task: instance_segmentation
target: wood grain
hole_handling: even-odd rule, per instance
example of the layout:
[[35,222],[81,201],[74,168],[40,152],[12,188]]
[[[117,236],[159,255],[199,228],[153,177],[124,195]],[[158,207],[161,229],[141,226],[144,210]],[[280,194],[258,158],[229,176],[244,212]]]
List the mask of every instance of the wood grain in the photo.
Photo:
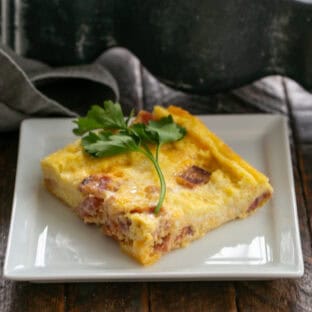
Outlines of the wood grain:
[[26,282],[6,282],[6,286],[5,288],[7,291],[5,301],[1,302],[3,306],[1,311],[6,312],[6,311],[29,312],[42,312],[59,312],[64,311],[65,304],[64,289],[64,285],[60,284],[33,284]]
[[211,312],[216,311],[237,311],[235,298],[236,300],[235,289],[232,282],[186,282],[182,283],[176,282],[174,283],[150,283],[150,311],[154,312],[159,311],[159,312],[166,311],[195,311],[193,312],[207,311]]
[[[303,146],[302,146],[299,151],[300,163],[300,169],[302,173],[303,185],[304,195],[304,199],[307,211],[307,221],[310,231],[310,235],[312,232],[312,164],[312,144],[307,144]],[[310,245],[310,250],[312,247],[312,245]]]
[[11,133],[9,134],[4,134],[0,135],[0,206],[0,263],[1,267],[0,288],[0,311],[10,311],[10,307],[13,301],[12,296],[13,292],[12,291],[11,283],[4,280],[2,276],[4,259],[6,247],[8,229],[9,225],[11,211],[12,197],[14,185],[15,169],[16,165],[17,143],[18,133]]
[[94,311],[118,312],[121,311],[134,311],[143,312],[148,311],[148,291],[146,283],[89,283],[85,284],[69,284],[67,290],[67,307],[66,311],[75,312],[81,311],[85,312]]

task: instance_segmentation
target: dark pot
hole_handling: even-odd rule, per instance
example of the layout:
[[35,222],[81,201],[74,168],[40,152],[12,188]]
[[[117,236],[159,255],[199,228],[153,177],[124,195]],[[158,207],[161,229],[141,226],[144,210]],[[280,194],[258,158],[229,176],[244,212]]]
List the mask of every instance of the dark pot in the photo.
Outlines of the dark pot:
[[[312,5],[311,1],[277,0],[233,0],[225,1],[211,0],[201,1],[197,0],[151,1],[92,0],[88,1],[81,0],[71,1],[30,0],[14,1],[7,1],[6,11],[7,19],[5,40],[13,45],[18,52],[54,65],[62,65],[89,62],[109,47],[119,45],[127,47],[139,57],[142,62],[152,73],[165,82],[178,88],[204,93],[209,93],[233,88],[267,75],[276,74],[286,75],[296,80],[308,89],[312,89]],[[15,23],[17,29],[12,28]]]

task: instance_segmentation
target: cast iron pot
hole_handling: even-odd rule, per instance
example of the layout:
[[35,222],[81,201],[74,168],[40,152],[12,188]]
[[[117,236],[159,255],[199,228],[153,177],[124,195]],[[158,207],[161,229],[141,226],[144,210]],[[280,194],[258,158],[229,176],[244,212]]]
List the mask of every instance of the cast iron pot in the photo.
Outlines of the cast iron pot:
[[21,54],[38,59],[53,65],[64,65],[90,62],[106,49],[113,46],[123,46],[135,53],[146,67],[161,80],[174,87],[199,93],[211,93],[237,87],[264,76],[274,74],[286,75],[296,80],[308,89],[312,89],[312,1],[282,0],[175,0],[167,1],[75,0],[52,1],[48,0],[5,0],[2,13],[6,15],[3,30],[3,40]]

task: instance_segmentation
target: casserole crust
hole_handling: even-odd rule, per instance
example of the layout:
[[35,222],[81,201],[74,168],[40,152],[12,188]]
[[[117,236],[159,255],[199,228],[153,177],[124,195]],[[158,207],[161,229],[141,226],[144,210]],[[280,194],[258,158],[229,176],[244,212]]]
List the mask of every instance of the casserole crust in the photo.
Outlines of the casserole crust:
[[231,220],[248,216],[265,203],[272,195],[273,191],[267,177],[255,169],[234,152],[198,119],[179,107],[171,106],[167,109],[156,105],[153,114],[142,112],[137,116],[137,121],[146,122],[150,119],[159,119],[171,114],[176,123],[186,128],[188,134],[180,141],[162,145],[158,159],[167,183],[167,194],[159,214],[155,215],[154,211],[159,195],[159,180],[151,162],[143,155],[135,152],[104,158],[93,158],[84,152],[79,140],[44,158],[41,163],[45,185],[49,191],[68,205],[87,223],[97,224],[105,234],[112,237],[118,241],[123,250],[143,264],[153,263],[170,250],[186,246],[190,242],[203,236],[209,231]]

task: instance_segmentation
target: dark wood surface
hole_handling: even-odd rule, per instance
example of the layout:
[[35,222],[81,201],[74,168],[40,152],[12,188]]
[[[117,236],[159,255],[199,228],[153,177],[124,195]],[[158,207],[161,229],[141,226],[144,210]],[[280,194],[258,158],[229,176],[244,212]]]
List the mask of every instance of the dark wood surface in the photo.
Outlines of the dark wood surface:
[[[16,282],[0,279],[0,312],[29,311],[160,311],[312,311],[312,257],[311,244],[312,222],[312,96],[292,81],[279,77],[270,77],[235,91],[208,97],[184,94],[170,89],[159,83],[142,68],[139,63],[134,62],[133,67],[137,69],[129,87],[125,85],[121,92],[121,102],[127,109],[131,106],[151,108],[156,103],[166,104],[171,103],[182,105],[195,113],[228,113],[267,112],[284,114],[289,117],[292,156],[302,245],[305,264],[305,272],[303,278],[293,279],[281,279],[269,281],[180,282],[104,283],[33,284],[26,282]],[[5,253],[9,226],[16,168],[18,141],[18,132],[0,134],[0,260],[2,269]]]

